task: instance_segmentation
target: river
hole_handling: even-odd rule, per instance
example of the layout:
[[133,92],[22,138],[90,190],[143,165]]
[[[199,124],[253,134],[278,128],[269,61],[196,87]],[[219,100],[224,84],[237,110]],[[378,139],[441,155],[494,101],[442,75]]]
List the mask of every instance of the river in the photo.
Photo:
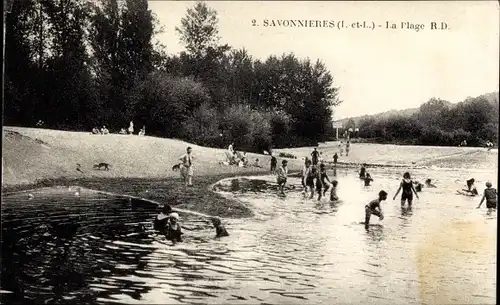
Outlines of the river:
[[[269,176],[226,179],[215,185],[221,195],[235,198],[255,209],[256,216],[250,219],[222,219],[231,236],[218,239],[206,218],[180,212],[186,240],[174,246],[143,230],[139,225],[150,220],[156,212],[155,206],[131,203],[128,199],[101,195],[81,189],[79,198],[74,195],[75,189],[55,188],[33,191],[34,198],[30,199],[23,193],[2,197],[2,303],[25,302],[71,304],[77,303],[200,304],[419,304],[496,304],[496,212],[486,216],[486,208],[475,209],[480,199],[455,194],[465,180],[473,176],[480,192],[488,179],[496,186],[496,168],[469,170],[462,168],[455,170],[431,167],[411,170],[412,176],[421,181],[431,177],[438,188],[423,190],[415,200],[412,214],[402,213],[398,200],[391,200],[404,169],[378,168],[368,169],[374,179],[371,187],[364,187],[353,169],[337,169],[338,191],[341,203],[303,199],[298,178],[289,178],[292,188],[285,198],[277,196],[274,179]],[[374,217],[368,233],[364,229],[364,205],[382,189],[389,193],[388,200],[381,204],[386,216],[383,222]]]

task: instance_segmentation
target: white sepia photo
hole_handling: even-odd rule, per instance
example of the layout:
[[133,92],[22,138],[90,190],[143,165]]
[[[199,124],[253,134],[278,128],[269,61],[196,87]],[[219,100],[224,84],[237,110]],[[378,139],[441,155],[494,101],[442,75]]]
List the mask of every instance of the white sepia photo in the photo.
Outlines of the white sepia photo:
[[0,304],[392,304],[431,305],[496,304],[499,99],[499,5],[497,1],[199,1],[126,0],[3,0],[2,141],[1,255]]

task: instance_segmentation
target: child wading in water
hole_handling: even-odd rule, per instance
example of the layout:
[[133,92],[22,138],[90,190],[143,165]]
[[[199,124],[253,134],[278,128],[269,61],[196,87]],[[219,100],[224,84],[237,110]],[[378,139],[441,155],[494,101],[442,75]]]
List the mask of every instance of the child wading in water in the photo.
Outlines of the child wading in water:
[[222,226],[221,219],[218,217],[213,217],[212,219],[212,223],[214,227],[216,230],[216,237],[224,237],[229,236],[229,234],[223,225]]
[[387,193],[383,190],[381,190],[378,195],[378,199],[372,200],[369,204],[365,206],[365,229],[368,230],[369,226],[370,219],[372,214],[378,216],[381,221],[384,218],[380,204],[381,202],[386,200],[387,198]]
[[332,184],[332,187],[330,195],[330,201],[334,202],[339,200],[339,199],[337,195],[337,190],[338,182],[337,180],[333,180],[331,184]]
[[402,180],[396,193],[393,198],[394,201],[401,190],[402,190],[401,201],[401,207],[404,208],[405,202],[406,201],[408,201],[408,208],[410,211],[412,207],[413,195],[414,192],[417,199],[419,198],[417,193],[413,185],[413,182],[409,173],[405,172],[403,176],[403,180]]
[[285,185],[287,181],[288,168],[287,167],[287,160],[283,160],[282,162],[282,166],[279,169],[277,175],[277,182],[280,190],[280,194],[284,196],[285,195],[284,190]]
[[172,209],[170,205],[166,204],[165,204],[160,214],[156,216],[153,226],[154,230],[159,232],[162,234],[166,235],[167,225],[170,214],[172,213]]
[[310,160],[306,158],[305,161],[304,167],[302,170],[302,179],[303,193],[305,197],[307,194],[307,183],[306,185],[307,177],[308,176],[311,169],[311,162]]
[[325,164],[321,163],[320,166],[319,177],[320,183],[317,183],[316,186],[318,193],[318,201],[325,195],[329,188],[329,184],[331,184],[331,182],[326,172]]
[[372,176],[368,173],[366,173],[364,180],[364,186],[370,186],[370,182],[371,182],[374,180],[370,177]]
[[364,179],[366,174],[366,164],[363,164],[361,168],[359,173],[359,177],[360,179]]
[[486,206],[488,210],[488,215],[491,214],[492,210],[497,208],[497,190],[494,188],[492,188],[492,183],[490,182],[486,182],[486,188],[484,191],[483,196],[477,208],[480,208],[483,202],[486,200]]
[[467,179],[466,184],[468,189],[464,189],[462,190],[468,193],[473,196],[475,196],[479,194],[474,184],[476,179],[472,178],[468,180]]
[[[319,177],[317,170],[315,166],[311,166],[307,172],[306,177],[306,187],[308,187],[310,192],[310,197],[308,198],[312,199],[314,195],[314,187],[316,178]],[[318,179],[317,183],[321,183],[319,179]]]

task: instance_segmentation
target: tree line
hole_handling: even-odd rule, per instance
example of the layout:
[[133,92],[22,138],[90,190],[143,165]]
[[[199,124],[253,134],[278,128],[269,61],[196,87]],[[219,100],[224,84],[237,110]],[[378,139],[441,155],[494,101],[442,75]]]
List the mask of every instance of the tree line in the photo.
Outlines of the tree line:
[[219,41],[217,12],[201,1],[188,9],[176,31],[187,51],[173,55],[166,52],[167,46],[154,42],[155,35],[161,33],[162,29],[156,17],[149,9],[147,0],[103,0],[97,1],[75,0],[24,0],[15,2],[6,22],[4,124],[19,126],[34,126],[41,120],[46,128],[89,131],[92,127],[105,125],[112,131],[128,126],[130,120],[137,126],[146,125],[148,135],[185,139],[200,145],[219,147],[233,141],[241,150],[260,151],[275,147],[310,145],[327,139],[332,134],[331,121],[333,107],[340,103],[332,75],[322,62],[298,58],[293,54],[273,55],[264,60],[255,59],[244,49],[235,49]]
[[498,93],[469,98],[462,102],[455,104],[437,98],[433,98],[422,104],[412,116],[393,116],[383,119],[373,117],[362,119],[359,123],[359,137],[377,142],[386,143],[390,142],[404,144],[446,146],[457,146],[464,140],[471,146],[484,146],[487,141],[498,144],[499,113]]

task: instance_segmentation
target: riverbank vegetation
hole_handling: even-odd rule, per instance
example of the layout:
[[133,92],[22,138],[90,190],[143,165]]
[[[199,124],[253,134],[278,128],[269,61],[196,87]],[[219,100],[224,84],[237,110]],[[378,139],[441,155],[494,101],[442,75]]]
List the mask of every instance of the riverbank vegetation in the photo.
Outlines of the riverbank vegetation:
[[235,49],[219,41],[217,12],[201,2],[189,9],[176,30],[180,40],[187,49],[179,54],[166,54],[167,47],[155,42],[155,36],[163,31],[146,0],[102,1],[27,0],[15,2],[6,22],[6,64],[4,124],[16,126],[33,127],[38,124],[46,128],[82,131],[105,125],[112,133],[128,127],[130,121],[134,122],[137,130],[145,124],[148,135],[183,139],[202,146],[221,147],[234,141],[236,149],[261,152],[272,147],[285,147],[316,144],[332,134],[331,122],[332,108],[340,103],[332,75],[320,60],[300,59],[291,54],[273,55],[264,60],[254,58],[244,49]]
[[357,125],[359,129],[359,137],[364,139],[368,142],[442,146],[456,146],[465,140],[468,146],[484,146],[488,140],[498,146],[499,111],[498,92],[473,98],[469,98],[455,105],[440,99],[434,98],[421,105],[418,110],[409,115],[396,115],[384,118],[370,117],[361,119]]

